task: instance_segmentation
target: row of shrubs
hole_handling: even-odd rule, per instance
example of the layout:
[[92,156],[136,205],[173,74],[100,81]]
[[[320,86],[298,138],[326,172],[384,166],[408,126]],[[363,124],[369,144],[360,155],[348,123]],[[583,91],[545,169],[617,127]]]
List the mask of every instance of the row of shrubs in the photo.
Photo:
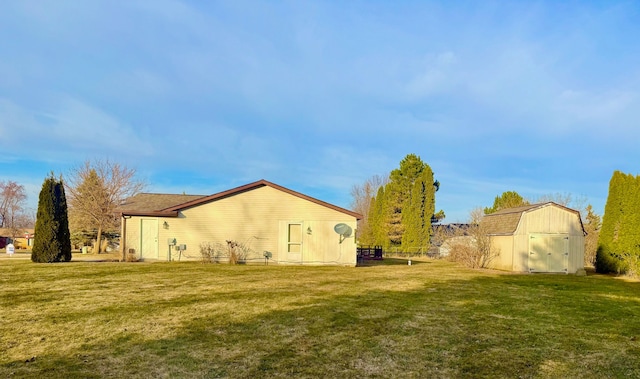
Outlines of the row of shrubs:
[[217,243],[209,242],[200,243],[200,249],[201,261],[204,263],[216,263],[227,262],[231,264],[245,263],[251,251],[252,251],[248,245],[234,240],[226,240],[226,243],[215,242]]

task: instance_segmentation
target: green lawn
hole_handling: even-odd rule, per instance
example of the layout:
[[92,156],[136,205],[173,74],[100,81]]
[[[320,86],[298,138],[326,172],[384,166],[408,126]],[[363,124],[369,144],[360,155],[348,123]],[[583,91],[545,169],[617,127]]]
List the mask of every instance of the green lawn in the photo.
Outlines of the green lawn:
[[428,378],[441,377],[566,378],[640,377],[640,283],[603,276],[519,275],[466,269],[444,261],[414,261],[411,267],[401,260],[386,260],[383,264],[359,268],[203,265],[198,263],[110,263],[74,262],[62,264],[32,264],[29,260],[0,260],[0,377],[84,378],[91,377],[197,377],[323,377],[330,378],[395,377]]

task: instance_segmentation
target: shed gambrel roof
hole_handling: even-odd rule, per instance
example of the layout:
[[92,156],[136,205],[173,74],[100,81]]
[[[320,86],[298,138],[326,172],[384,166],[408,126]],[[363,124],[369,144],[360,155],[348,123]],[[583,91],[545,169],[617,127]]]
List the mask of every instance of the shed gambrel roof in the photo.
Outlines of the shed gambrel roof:
[[[139,201],[132,201],[130,207],[125,203],[120,208],[121,215],[147,216],[155,216],[176,217],[179,211],[194,207],[236,195],[259,188],[267,186],[300,198],[354,217],[359,220],[362,219],[362,215],[357,213],[317,199],[289,189],[270,182],[263,179],[258,181],[208,196],[192,195],[171,195],[149,194],[141,194],[136,196],[145,195],[150,197],[146,200],[143,196]],[[154,195],[160,197],[157,199],[152,198]],[[145,206],[134,206],[137,203]],[[135,200],[135,196],[130,199]],[[181,201],[179,196],[183,196]]]
[[523,214],[532,211],[548,206],[554,206],[560,208],[577,215],[584,233],[584,228],[581,220],[580,213],[576,210],[563,206],[553,202],[548,202],[504,209],[488,215],[485,215],[482,220],[482,223],[486,233],[490,235],[509,235],[515,233]]

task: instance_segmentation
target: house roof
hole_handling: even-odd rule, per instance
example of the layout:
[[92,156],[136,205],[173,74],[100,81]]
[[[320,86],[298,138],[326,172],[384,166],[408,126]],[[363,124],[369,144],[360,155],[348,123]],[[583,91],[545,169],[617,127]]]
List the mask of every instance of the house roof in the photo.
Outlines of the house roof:
[[553,202],[547,202],[545,203],[531,204],[529,205],[504,209],[498,211],[494,213],[484,216],[481,222],[487,234],[492,235],[506,235],[513,234],[517,228],[523,214],[535,210],[548,206],[554,206],[576,214],[577,215],[584,233],[584,228],[581,220],[580,213],[576,210],[563,206]]
[[[117,211],[125,215],[137,215],[160,216],[172,216],[172,214],[166,214],[160,211],[167,208],[205,197],[204,195],[169,194],[141,193],[125,200],[125,202],[118,207]],[[174,212],[176,217],[178,212]]]
[[[143,209],[142,207],[135,208],[135,202],[133,202],[131,208],[125,205],[121,206],[121,215],[152,216],[176,217],[179,211],[222,199],[233,196],[259,188],[267,186],[281,191],[297,197],[352,216],[359,220],[363,216],[357,213],[297,192],[262,179],[258,181],[208,196],[178,195],[158,195],[161,196],[194,196],[190,199],[185,198],[181,201],[177,198],[167,198],[165,203],[150,199],[146,201],[147,207]],[[155,194],[139,194],[142,195],[157,195]],[[135,199],[135,196],[130,199]]]
[[[25,233],[29,233],[31,236],[34,232],[34,228],[17,228],[19,232],[17,236],[17,238],[23,238],[25,235]],[[13,230],[10,228],[0,228],[0,237],[7,237],[12,235]]]

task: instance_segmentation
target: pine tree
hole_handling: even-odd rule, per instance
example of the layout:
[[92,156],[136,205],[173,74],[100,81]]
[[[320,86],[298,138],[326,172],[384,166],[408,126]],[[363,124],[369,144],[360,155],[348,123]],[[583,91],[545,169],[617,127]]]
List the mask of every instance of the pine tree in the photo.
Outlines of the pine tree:
[[[388,210],[387,229],[390,242],[394,245],[408,246],[403,241],[403,237],[408,224],[410,229],[415,227],[415,221],[411,219],[416,216],[417,211],[407,217],[403,216],[403,210],[408,204],[414,185],[425,168],[425,163],[416,154],[408,154],[400,163],[400,167],[390,172],[390,181],[387,186],[387,200]],[[412,230],[409,236],[416,235]],[[416,207],[419,207],[418,200],[416,200]]]
[[502,195],[495,197],[494,202],[492,207],[488,207],[484,208],[484,213],[489,214],[494,213],[502,209],[504,209],[521,206],[530,204],[522,196],[515,191],[507,191],[502,193]]
[[35,228],[35,235],[31,258],[33,262],[44,263],[67,261],[71,260],[71,249],[68,225],[66,202],[63,185],[61,181],[57,181],[52,175],[45,179],[39,197],[37,216]]
[[416,181],[412,187],[409,198],[407,200],[402,210],[402,224],[404,227],[404,232],[401,239],[403,252],[415,252],[419,246],[420,235],[420,231],[422,228],[421,213],[423,194],[423,186],[421,181]]
[[391,181],[385,188],[385,201],[383,209],[383,220],[382,224],[386,233],[386,239],[385,246],[399,246],[401,243],[404,230],[402,223],[402,209],[405,198],[405,192],[398,189]]
[[[427,248],[429,244],[431,235],[431,221],[434,216],[435,204],[435,193],[440,185],[439,181],[434,181],[432,169],[415,154],[408,154],[400,163],[400,167],[392,171],[387,184],[379,187],[377,193],[370,203],[370,209],[368,220],[370,239],[373,243],[386,249],[392,246],[397,247],[401,246],[406,252],[411,248]],[[437,212],[440,218],[444,218],[444,211]]]

